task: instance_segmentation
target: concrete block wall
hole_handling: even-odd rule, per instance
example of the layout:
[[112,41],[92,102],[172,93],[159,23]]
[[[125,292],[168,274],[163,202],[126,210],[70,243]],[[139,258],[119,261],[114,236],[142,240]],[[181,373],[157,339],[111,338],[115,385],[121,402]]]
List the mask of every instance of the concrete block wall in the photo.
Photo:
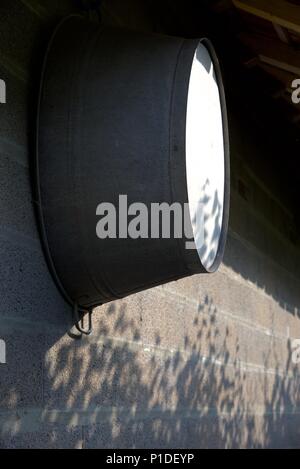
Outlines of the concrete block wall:
[[[300,337],[300,251],[289,235],[295,232],[293,217],[288,206],[244,160],[246,142],[241,142],[232,131],[232,206],[229,238],[225,258],[219,272],[212,276],[196,276],[147,291],[97,309],[94,315],[94,335],[81,341],[70,338],[71,312],[60,296],[47,269],[39,241],[32,201],[30,171],[33,156],[31,146],[34,107],[32,99],[36,81],[36,60],[40,47],[59,18],[75,9],[70,1],[0,0],[0,77],[7,83],[7,104],[0,107],[0,339],[6,340],[7,365],[0,365],[0,447],[7,448],[62,448],[141,447],[157,448],[240,447],[300,447],[300,368],[291,361],[292,340]],[[145,2],[111,0],[105,3],[104,22],[145,30],[157,29]]]

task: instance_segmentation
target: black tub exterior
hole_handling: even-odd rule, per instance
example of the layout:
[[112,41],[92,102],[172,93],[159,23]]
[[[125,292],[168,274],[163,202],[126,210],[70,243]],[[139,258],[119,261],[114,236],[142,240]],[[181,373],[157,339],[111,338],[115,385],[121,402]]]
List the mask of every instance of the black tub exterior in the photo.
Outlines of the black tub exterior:
[[[132,293],[196,273],[207,272],[201,264],[197,251],[185,249],[185,239],[99,239],[96,235],[96,208],[102,202],[109,202],[117,206],[120,193],[128,196],[128,204],[141,201],[149,207],[152,202],[188,203],[185,162],[185,128],[187,95],[191,65],[199,40],[187,40],[171,37],[148,35],[120,30],[103,29],[79,17],[73,16],[63,21],[57,29],[50,44],[45,62],[40,94],[37,137],[36,183],[38,211],[42,237],[49,266],[60,289],[67,300],[89,309],[96,305],[126,296]],[[226,156],[226,184],[222,233],[218,253],[210,272],[215,271],[222,260],[227,232],[229,204],[229,155],[226,110],[223,88],[218,63],[210,44],[205,42],[215,60],[222,101]]]

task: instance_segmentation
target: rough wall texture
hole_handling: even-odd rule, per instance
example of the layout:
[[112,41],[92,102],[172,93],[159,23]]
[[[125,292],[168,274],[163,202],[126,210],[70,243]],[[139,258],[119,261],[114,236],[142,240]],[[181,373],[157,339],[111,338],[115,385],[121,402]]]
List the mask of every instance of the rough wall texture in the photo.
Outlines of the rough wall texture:
[[[32,114],[31,92],[34,87],[33,62],[40,44],[60,16],[74,10],[69,1],[0,0],[0,77],[7,83],[7,104],[0,106],[0,336],[7,344],[7,365],[0,365],[0,447],[168,447],[300,447],[300,369],[291,363],[291,340],[300,337],[300,252],[290,240],[293,229],[293,218],[274,190],[260,180],[259,174],[246,165],[244,155],[246,144],[232,128],[232,158],[233,182],[230,232],[225,259],[220,271],[212,276],[197,276],[141,293],[98,309],[94,316],[95,334],[90,338],[75,342],[67,335],[71,322],[70,311],[61,298],[47,270],[40,244],[34,216],[30,181]],[[137,1],[110,1],[110,9],[104,9],[104,21],[147,30],[154,29],[146,9]]]

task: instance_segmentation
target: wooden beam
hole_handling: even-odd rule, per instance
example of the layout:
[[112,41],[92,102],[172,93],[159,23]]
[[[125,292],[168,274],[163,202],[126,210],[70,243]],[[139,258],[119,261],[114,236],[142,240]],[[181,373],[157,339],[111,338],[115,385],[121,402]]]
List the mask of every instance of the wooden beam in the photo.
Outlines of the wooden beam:
[[272,66],[300,76],[300,67],[297,67],[270,57],[259,54],[259,59],[266,64],[270,65]]
[[272,22],[275,31],[281,41],[287,44],[291,43],[290,42],[289,38],[288,33],[285,28],[284,28],[278,24],[273,22],[273,24]]
[[265,36],[259,35],[251,35],[247,33],[241,33],[238,37],[244,45],[245,45],[253,52],[257,55],[262,62],[300,77],[300,52],[292,48],[292,47],[277,40],[273,40]]
[[300,34],[300,6],[281,0],[233,0],[233,4],[238,8],[244,11],[269,21],[296,32]]
[[274,67],[264,63],[260,62],[259,67],[267,73],[275,80],[283,86],[283,88],[281,88],[281,92],[283,92],[286,90],[292,91],[292,83],[295,78],[295,75],[283,70]]

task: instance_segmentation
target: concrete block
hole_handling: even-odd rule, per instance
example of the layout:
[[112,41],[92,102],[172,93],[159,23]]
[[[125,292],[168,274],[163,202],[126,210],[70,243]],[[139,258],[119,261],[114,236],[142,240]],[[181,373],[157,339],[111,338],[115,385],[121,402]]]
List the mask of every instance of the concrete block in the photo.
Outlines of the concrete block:
[[38,406],[42,405],[43,367],[43,363],[45,351],[44,337],[40,334],[25,334],[18,330],[8,333],[1,331],[1,338],[6,342],[6,365],[0,365],[0,410],[13,409]]
[[187,432],[187,422],[182,418],[170,415],[166,412],[162,412],[155,417],[151,416],[143,419],[129,419],[125,421],[120,420],[107,422],[100,425],[86,427],[84,431],[84,449],[111,448],[129,449],[133,448],[166,449],[186,448],[188,443],[186,438]]
[[145,346],[149,345],[156,346],[170,350],[177,350],[183,348],[184,310],[184,305],[178,301],[177,297],[173,295],[163,293],[165,290],[156,289],[144,292],[141,298],[141,305],[143,322],[142,327],[142,341]]
[[[33,198],[29,170],[21,165],[4,156],[0,155],[0,203],[2,232],[7,228],[17,231],[36,240],[39,238],[33,205]],[[0,141],[0,149],[1,147],[1,139]]]
[[142,332],[141,332],[143,320],[142,316],[141,301],[142,294],[136,294],[115,302],[109,303],[96,308],[93,313],[93,326],[94,332],[93,334],[95,338],[118,338],[138,342],[142,340]]
[[14,435],[7,435],[0,437],[0,448],[3,449],[82,449],[83,443],[81,427],[73,427],[67,428],[63,426],[62,427],[42,425],[40,431],[22,433]]
[[168,363],[160,357],[156,357],[141,346],[136,347],[130,343],[109,340],[102,343],[89,343],[85,341],[75,343],[68,338],[63,338],[49,348],[46,357],[44,376],[44,399],[48,408],[81,408],[85,409],[96,406],[115,406],[144,408],[150,405],[158,405],[162,403],[171,405],[174,399],[173,376],[166,377],[165,372]]
[[39,242],[33,242],[32,239],[12,232],[9,240],[7,236],[1,237],[0,250],[1,263],[0,264],[0,288],[1,306],[0,315],[2,322],[6,318],[8,322],[14,318],[20,318],[27,321],[32,321],[39,328],[43,327],[43,323],[50,324],[67,332],[71,324],[71,310],[61,296],[50,274]]

